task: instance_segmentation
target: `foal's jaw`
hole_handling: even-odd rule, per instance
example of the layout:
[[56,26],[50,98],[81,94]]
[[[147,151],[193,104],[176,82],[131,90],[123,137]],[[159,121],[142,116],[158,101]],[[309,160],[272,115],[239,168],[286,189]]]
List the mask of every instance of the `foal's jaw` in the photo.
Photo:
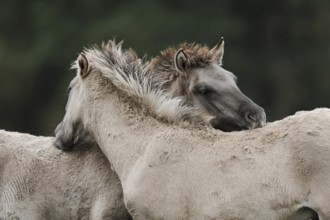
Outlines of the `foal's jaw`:
[[245,126],[237,124],[235,124],[225,119],[214,118],[210,120],[210,123],[213,128],[226,132],[239,131],[243,130],[247,130],[248,128]]
[[207,98],[205,97],[208,101],[202,100],[204,99],[199,99],[200,104],[200,108],[206,109],[204,111],[210,112],[213,117],[210,121],[210,124],[215,128],[227,132],[234,131],[249,130],[262,127],[266,125],[266,115],[264,109],[252,102],[248,102],[239,107],[235,105],[231,105],[225,102],[221,103],[221,99],[215,99],[211,102],[211,97]]
[[55,139],[54,143],[57,148],[67,151],[67,150],[71,150],[73,145],[74,145],[74,139],[72,135],[72,131],[67,131],[66,129],[68,128],[64,128],[63,124],[63,120],[56,128],[54,134],[55,132]]

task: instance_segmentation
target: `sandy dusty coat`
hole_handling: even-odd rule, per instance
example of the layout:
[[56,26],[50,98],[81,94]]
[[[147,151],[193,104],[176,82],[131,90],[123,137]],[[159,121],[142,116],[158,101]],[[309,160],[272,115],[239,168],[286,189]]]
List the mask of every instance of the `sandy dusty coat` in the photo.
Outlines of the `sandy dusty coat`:
[[[100,116],[91,119],[97,123],[89,125],[101,147],[111,162],[121,181],[123,188],[126,206],[134,219],[270,219],[287,219],[301,207],[306,206],[310,207],[325,219],[330,219],[330,187],[330,110],[318,110],[311,112],[303,113],[269,125],[262,129],[226,134],[219,132],[203,131],[172,126],[168,126],[146,118],[134,120],[119,116],[114,118],[110,115],[121,115],[124,109],[116,110],[111,106],[102,104],[109,113],[103,117],[99,111],[91,111]],[[96,108],[102,107],[93,103]]]
[[[208,128],[188,126],[179,117],[183,111],[189,115],[189,109],[182,110],[182,105],[163,97],[161,90],[156,93],[163,98],[157,105],[156,95],[150,100],[150,93],[156,94],[147,89],[149,83],[139,81],[137,76],[128,76],[116,69],[109,69],[113,63],[101,56],[94,56],[97,51],[86,51],[84,55],[78,59],[78,74],[71,84],[72,88],[62,129],[57,135],[57,142],[65,146],[66,141],[71,139],[75,134],[72,126],[79,123],[93,135],[118,175],[123,188],[125,204],[134,219],[243,219],[247,220],[264,219],[271,220],[288,219],[303,205],[315,210],[323,220],[330,219],[330,109],[321,109],[300,113],[277,122],[272,123],[261,129],[239,132],[225,133]],[[163,102],[168,102],[165,109],[159,109]],[[110,51],[121,55],[121,51]],[[132,88],[137,90],[129,92]]]
[[65,153],[55,148],[53,144],[55,138],[49,137],[38,137],[30,135],[0,130],[0,219],[4,220],[8,219],[37,220],[54,219],[58,220],[65,219],[130,219],[123,203],[122,192],[118,178],[115,173],[111,171],[110,165],[96,144],[88,144],[85,146],[80,145],[77,150],[69,153]]

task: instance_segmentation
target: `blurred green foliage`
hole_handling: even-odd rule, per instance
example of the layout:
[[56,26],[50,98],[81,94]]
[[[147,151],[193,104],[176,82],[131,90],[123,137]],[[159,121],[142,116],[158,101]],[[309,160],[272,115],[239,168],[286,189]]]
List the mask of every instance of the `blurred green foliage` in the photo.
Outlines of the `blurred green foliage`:
[[38,0],[3,0],[0,9],[0,128],[43,135],[51,135],[56,126],[62,119],[67,98],[66,88],[75,73],[69,69],[71,63],[83,48],[115,37],[119,40],[125,40],[124,47],[130,47],[136,50],[141,57],[146,54],[150,57],[157,55],[161,50],[185,41],[206,44],[212,47],[221,36],[225,37],[226,44],[225,53],[225,68],[235,73],[239,79],[238,84],[242,91],[254,101],[265,108],[269,121],[280,119],[299,110],[308,110],[317,107],[330,107],[330,28],[330,1],[325,0],[311,1],[289,0],[269,1],[253,0],[249,1],[225,0],[190,1],[186,0],[147,0],[133,1],[123,0],[119,1],[65,0],[50,1]]

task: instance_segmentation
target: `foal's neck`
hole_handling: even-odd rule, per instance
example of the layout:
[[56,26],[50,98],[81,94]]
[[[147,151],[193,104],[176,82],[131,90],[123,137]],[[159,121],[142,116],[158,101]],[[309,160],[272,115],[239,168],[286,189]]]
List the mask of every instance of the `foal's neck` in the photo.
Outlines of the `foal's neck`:
[[94,117],[91,121],[90,126],[91,126],[90,130],[93,131],[95,139],[110,162],[113,168],[118,175],[121,181],[124,181],[129,173],[131,168],[145,149],[145,144],[149,137],[153,136],[153,134],[164,126],[155,119],[151,117],[144,116],[136,110],[126,106],[120,98],[109,95],[107,97],[101,100],[96,100],[92,107],[92,114]]

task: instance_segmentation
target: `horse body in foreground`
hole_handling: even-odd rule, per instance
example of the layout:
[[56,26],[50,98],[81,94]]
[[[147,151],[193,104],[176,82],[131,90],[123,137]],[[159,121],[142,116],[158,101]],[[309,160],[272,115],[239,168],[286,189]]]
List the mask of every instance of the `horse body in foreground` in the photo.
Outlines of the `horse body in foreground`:
[[[139,70],[135,68],[137,60],[112,44],[104,46],[103,50],[88,50],[79,56],[76,65],[78,73],[70,85],[71,90],[64,119],[57,129],[56,138],[57,147],[70,148],[73,140],[80,139],[77,127],[86,129],[95,139],[117,174],[122,185],[126,207],[134,219],[262,219],[277,220],[290,218],[295,219],[302,209],[318,214],[321,220],[330,219],[330,192],[327,188],[330,184],[330,110],[324,109],[301,113],[278,122],[272,123],[261,129],[238,132],[224,133],[193,123],[204,119],[194,109],[183,105],[180,98],[171,98],[160,90],[151,88],[149,82],[140,78]],[[125,62],[125,67],[119,66]]]
[[[79,150],[66,155],[52,149],[52,138],[40,137],[24,134],[1,131],[2,144],[1,149],[2,156],[1,165],[4,171],[1,175],[4,182],[1,196],[0,217],[7,219],[16,217],[34,219],[74,219],[78,218],[103,219],[129,219],[121,198],[122,192],[119,180],[114,172],[109,169],[109,165],[94,143],[86,142],[81,150],[79,143],[71,142],[77,145],[74,149]],[[176,54],[172,54],[175,62],[163,59],[173,67],[180,65],[175,71],[169,69],[168,77],[173,74],[180,74],[180,77],[172,77],[173,82],[158,77],[166,72],[157,68],[164,64],[160,60],[156,66],[152,60],[154,70],[149,69],[144,72],[153,73],[152,78],[157,83],[157,87],[165,88],[173,96],[184,96],[188,105],[188,102],[196,108],[195,117],[190,118],[193,122],[204,126],[208,123],[200,112],[199,103],[205,104],[206,99],[212,100],[208,95],[202,96],[198,93],[191,94],[192,90],[200,89],[202,83],[204,87],[209,86],[210,82],[196,83],[195,78],[203,72],[205,77],[199,77],[206,81],[210,79],[215,73],[205,71],[189,72],[184,63],[190,63],[198,58],[205,64],[195,65],[194,69],[201,67],[212,60],[215,64],[222,59],[223,43],[214,48],[221,47],[219,51],[212,51],[206,56],[204,47],[197,47],[193,50],[189,47],[185,47],[186,54],[181,50]],[[244,129],[262,126],[265,122],[265,116],[263,110],[242,94],[238,94],[238,98],[242,97],[241,104],[247,107],[245,110],[233,109],[239,113],[234,117],[230,118],[228,123],[221,122],[225,130],[238,129]],[[219,86],[224,81],[232,85],[234,89],[231,93],[239,91],[234,80],[234,76],[230,73],[218,71],[223,79],[212,80],[213,85]],[[170,85],[189,84],[190,90],[178,93],[176,86],[166,87]],[[218,110],[202,110],[219,121],[219,117],[223,117]],[[243,117],[248,114],[256,119],[245,118],[242,125],[236,123]],[[62,123],[55,132],[61,131]],[[79,128],[74,129],[81,135]],[[142,64],[137,67],[143,69]],[[9,173],[13,179],[8,178]],[[166,85],[161,82],[167,81]],[[215,98],[220,97],[213,94]],[[148,68],[152,67],[147,63]],[[27,180],[22,181],[26,176]],[[37,152],[38,157],[33,152]],[[136,58],[132,55],[131,59]],[[12,186],[15,181],[15,187]],[[184,56],[184,60],[180,59]]]
[[85,144],[80,144],[77,150],[68,153],[64,153],[54,147],[54,137],[38,137],[30,135],[0,130],[0,219],[29,219],[34,220],[55,219],[131,219],[125,208],[123,203],[122,190],[120,183],[116,174],[110,170],[110,165],[96,144],[91,143]]

